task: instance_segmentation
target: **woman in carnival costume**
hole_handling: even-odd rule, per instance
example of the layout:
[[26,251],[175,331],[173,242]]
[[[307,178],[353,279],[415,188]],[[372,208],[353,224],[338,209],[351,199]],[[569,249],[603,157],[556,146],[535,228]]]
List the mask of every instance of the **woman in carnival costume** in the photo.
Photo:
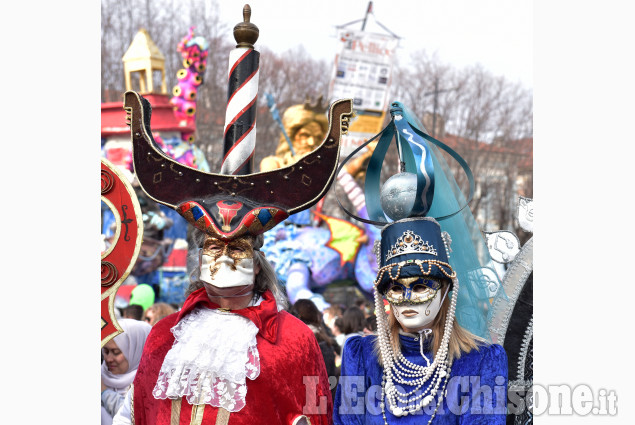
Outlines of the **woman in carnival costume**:
[[[454,186],[441,156],[433,150],[438,146],[450,153],[463,167],[470,181],[471,194],[474,186],[470,168],[454,151],[430,136],[402,104],[395,102],[391,110],[392,122],[378,135],[380,139],[368,167],[365,190],[370,219],[354,218],[383,228],[376,249],[379,267],[374,292],[378,329],[376,335],[351,337],[343,347],[341,375],[334,404],[334,424],[504,424],[506,419],[507,358],[501,345],[490,344],[486,327],[487,301],[496,286],[496,277],[488,268],[482,250],[475,249],[480,237],[469,225],[474,223],[462,195]],[[394,135],[396,137],[402,172],[390,178],[379,193],[379,175],[384,156]]]

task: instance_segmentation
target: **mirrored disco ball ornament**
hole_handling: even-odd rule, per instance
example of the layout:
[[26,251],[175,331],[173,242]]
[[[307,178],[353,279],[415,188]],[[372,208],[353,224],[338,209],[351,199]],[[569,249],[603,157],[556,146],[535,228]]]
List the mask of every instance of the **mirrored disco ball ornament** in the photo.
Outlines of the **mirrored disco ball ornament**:
[[380,203],[383,211],[389,218],[396,221],[408,217],[411,210],[414,205],[417,185],[417,176],[413,173],[403,172],[392,176],[385,182],[381,189],[380,198]]

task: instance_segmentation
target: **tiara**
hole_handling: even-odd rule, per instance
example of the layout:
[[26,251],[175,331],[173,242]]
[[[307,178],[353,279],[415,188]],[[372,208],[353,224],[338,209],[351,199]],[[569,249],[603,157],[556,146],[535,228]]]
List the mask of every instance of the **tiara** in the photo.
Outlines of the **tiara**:
[[420,236],[416,234],[411,230],[406,230],[401,237],[398,238],[395,244],[391,246],[386,257],[386,261],[397,256],[406,254],[415,253],[428,254],[437,256],[437,251],[433,246],[426,241],[425,243]]

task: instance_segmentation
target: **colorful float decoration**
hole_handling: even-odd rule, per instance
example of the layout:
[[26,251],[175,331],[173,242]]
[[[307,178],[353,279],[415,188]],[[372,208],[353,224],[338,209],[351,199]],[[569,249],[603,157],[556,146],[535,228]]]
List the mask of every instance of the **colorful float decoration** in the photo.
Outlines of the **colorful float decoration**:
[[117,322],[114,309],[115,298],[117,290],[130,273],[136,261],[140,249],[143,232],[143,223],[141,217],[141,210],[134,190],[123,174],[109,161],[101,159],[101,199],[109,208],[115,217],[116,227],[112,243],[101,255],[101,343],[102,347],[111,339],[124,331]]
[[[329,306],[323,295],[327,287],[334,282],[344,281],[353,282],[360,291],[361,295],[370,296],[377,271],[377,265],[373,249],[374,242],[380,235],[374,226],[353,223],[349,220],[331,216],[323,210],[323,199],[314,208],[292,216],[273,231],[266,233],[263,251],[273,265],[280,282],[285,285],[290,302],[294,303],[299,299],[311,299],[321,310]],[[319,97],[315,103],[308,96],[304,102],[287,108],[280,119],[273,96],[266,94],[269,108],[280,128],[281,135],[275,154],[265,157],[260,164],[261,172],[292,165],[305,156],[316,149],[328,126],[327,115]],[[338,174],[336,182],[343,190],[359,215],[367,217],[363,192],[354,178],[369,155],[357,158]]]
[[[194,36],[194,27],[191,27],[187,36],[182,39],[177,46],[177,50],[183,57],[183,68],[177,72],[178,83],[173,89],[173,96],[170,100],[170,104],[174,106],[174,114],[180,123],[195,128],[196,106],[197,93],[199,86],[203,85],[204,73],[207,66],[208,47],[208,42],[201,36]],[[190,143],[194,141],[194,133],[183,132],[182,136],[184,140]]]
[[[194,144],[197,91],[202,83],[207,62],[208,44],[204,38],[195,35],[193,26],[178,45],[177,50],[183,58],[183,68],[177,72],[178,83],[173,89],[171,99],[166,88],[164,73],[164,57],[146,30],[141,29],[134,38],[123,58],[127,89],[132,89],[132,73],[139,72],[140,92],[153,103],[153,111],[151,119],[154,139],[163,153],[183,165],[204,171],[209,171],[209,165],[203,152]],[[120,170],[134,186],[141,206],[144,229],[143,243],[135,266],[130,273],[131,278],[121,286],[125,290],[136,284],[145,283],[153,286],[158,295],[156,300],[177,304],[183,301],[185,289],[189,283],[186,267],[187,249],[187,224],[177,212],[149,199],[138,186],[132,164],[132,146],[129,127],[125,123],[126,117],[121,102],[102,103],[102,155]],[[115,217],[107,207],[102,210],[102,234],[107,246],[113,236]],[[117,296],[118,307],[125,306],[127,300],[124,294],[130,290]],[[161,81],[152,81],[157,75],[161,75]]]

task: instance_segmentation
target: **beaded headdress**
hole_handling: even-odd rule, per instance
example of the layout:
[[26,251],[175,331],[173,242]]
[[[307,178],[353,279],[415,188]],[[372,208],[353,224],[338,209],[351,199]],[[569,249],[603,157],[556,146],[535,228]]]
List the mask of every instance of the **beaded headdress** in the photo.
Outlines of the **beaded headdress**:
[[[424,276],[431,277],[450,282],[456,275],[448,260],[448,247],[450,240],[448,233],[442,233],[440,224],[433,218],[427,216],[432,206],[435,195],[435,167],[431,150],[428,141],[436,143],[451,153],[464,168],[471,184],[470,198],[473,191],[473,181],[471,172],[460,156],[443,144],[420,130],[417,125],[411,121],[409,113],[401,103],[394,102],[390,111],[392,119],[388,127],[374,138],[380,138],[367,168],[365,186],[365,194],[369,220],[355,216],[344,209],[350,215],[359,220],[382,227],[381,238],[375,248],[379,269],[375,285],[379,293],[384,293],[391,282],[403,277]],[[379,179],[384,159],[394,134],[400,155],[401,172],[389,178],[379,191]],[[459,209],[441,218],[448,218],[458,213],[467,203]]]
[[[377,143],[367,167],[364,188],[364,192],[368,216],[360,217],[349,211],[340,202],[340,208],[354,219],[381,228],[381,236],[374,248],[379,270],[375,284],[380,293],[385,292],[391,281],[401,277],[428,276],[449,282],[451,289],[458,279],[464,284],[457,303],[457,318],[461,326],[475,335],[488,339],[487,318],[489,300],[501,285],[495,270],[490,268],[491,259],[479,228],[468,206],[475,189],[474,177],[466,161],[457,153],[442,142],[430,136],[422,125],[401,102],[393,102],[390,109],[391,121],[380,133],[357,148],[340,164],[340,169],[364,147],[373,142]],[[380,177],[388,148],[395,139],[400,162],[400,171],[381,184]],[[442,149],[462,167],[469,183],[469,194],[465,197],[455,181],[453,173],[441,154]]]

